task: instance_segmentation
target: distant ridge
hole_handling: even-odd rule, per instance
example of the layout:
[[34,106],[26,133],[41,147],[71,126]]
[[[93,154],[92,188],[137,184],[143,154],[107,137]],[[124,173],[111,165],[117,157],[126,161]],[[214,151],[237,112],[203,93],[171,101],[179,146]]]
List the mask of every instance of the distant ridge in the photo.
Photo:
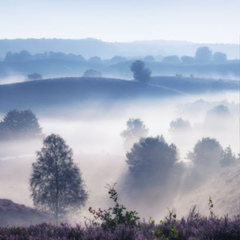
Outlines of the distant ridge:
[[238,44],[221,44],[195,43],[184,41],[176,41],[158,40],[146,41],[124,42],[125,43],[117,42],[105,42],[97,39],[89,38],[86,39],[80,39],[78,40],[68,39],[4,39],[0,40],[0,58],[4,58],[7,52],[19,52],[23,50],[26,50],[33,54],[48,52],[50,51],[79,54],[87,58],[94,56],[98,56],[105,59],[118,55],[128,57],[138,57],[150,55],[157,56],[177,55],[180,56],[185,55],[194,56],[196,49],[200,46],[208,46],[213,52],[220,51],[226,53],[229,59],[238,59]]

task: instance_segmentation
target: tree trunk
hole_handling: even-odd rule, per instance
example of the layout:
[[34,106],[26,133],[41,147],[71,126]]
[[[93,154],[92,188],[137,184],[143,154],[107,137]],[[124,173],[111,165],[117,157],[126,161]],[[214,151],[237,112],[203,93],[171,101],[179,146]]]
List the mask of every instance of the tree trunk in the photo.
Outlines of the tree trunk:
[[59,205],[59,182],[58,169],[58,165],[56,160],[55,160],[56,176],[56,195],[55,210],[55,220],[57,225],[58,225]]

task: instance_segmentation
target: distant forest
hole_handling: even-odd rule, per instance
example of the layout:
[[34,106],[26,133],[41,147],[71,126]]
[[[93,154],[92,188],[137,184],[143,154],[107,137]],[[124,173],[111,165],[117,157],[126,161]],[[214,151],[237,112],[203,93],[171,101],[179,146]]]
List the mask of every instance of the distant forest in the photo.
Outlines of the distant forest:
[[[36,45],[34,50],[32,44],[26,45],[23,44],[24,40],[4,40],[0,40],[0,54],[2,49],[12,49],[7,51],[0,62],[0,77],[16,76],[19,75],[26,77],[26,80],[38,80],[43,78],[56,77],[107,77],[132,79],[132,74],[130,70],[130,66],[134,61],[139,59],[145,62],[147,66],[151,71],[153,76],[201,77],[208,77],[220,79],[237,79],[240,75],[239,60],[230,60],[226,52],[220,51],[215,51],[207,46],[199,46],[192,55],[177,55],[177,49],[175,54],[171,55],[158,55],[158,48],[155,44],[155,55],[130,56],[128,51],[122,53],[123,55],[115,55],[108,58],[104,58],[101,52],[98,51],[98,44],[103,43],[96,40],[86,40],[85,44],[91,52],[92,48],[96,50],[91,57],[87,57],[83,48],[81,54],[75,52],[79,52],[79,48],[72,49],[73,54],[65,51],[66,47],[60,39],[58,46],[62,46],[61,51],[53,51],[58,49],[49,44],[59,40],[39,40],[39,44]],[[37,43],[36,40],[25,40],[28,43]],[[46,43],[45,48],[41,45],[42,41]],[[23,48],[18,51],[14,51],[21,47]],[[48,51],[50,46],[52,46],[52,50]],[[111,51],[106,48],[106,52]],[[107,43],[103,46],[109,46]],[[116,53],[112,50],[112,54]],[[5,43],[5,48],[2,47]],[[40,51],[36,53],[37,49]],[[142,52],[139,50],[139,54]]]
[[214,52],[223,52],[227,54],[229,59],[238,59],[239,46],[236,44],[200,44],[183,41],[168,41],[164,40],[146,41],[139,41],[126,43],[112,42],[104,42],[100,40],[88,38],[90,39],[72,40],[68,39],[28,39],[0,40],[0,59],[3,59],[8,52],[19,52],[23,50],[27,50],[33,54],[47,52],[51,51],[58,52],[81,54],[85,58],[89,58],[94,56],[98,56],[104,59],[111,58],[114,56],[139,57],[150,55],[162,57],[172,55],[176,55],[181,56],[186,55],[193,56],[198,48],[204,45],[210,48]]

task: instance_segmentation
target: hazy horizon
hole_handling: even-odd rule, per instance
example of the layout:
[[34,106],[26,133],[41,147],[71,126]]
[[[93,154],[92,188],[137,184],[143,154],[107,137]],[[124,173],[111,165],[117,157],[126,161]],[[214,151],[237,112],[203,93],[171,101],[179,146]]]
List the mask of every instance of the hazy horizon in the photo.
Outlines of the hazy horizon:
[[201,42],[185,40],[171,39],[159,39],[139,40],[120,41],[110,40],[105,40],[98,38],[89,37],[79,38],[67,38],[69,37],[63,38],[56,38],[52,37],[48,38],[42,37],[36,38],[29,37],[25,38],[0,38],[0,40],[10,40],[8,41],[15,40],[57,40],[74,40],[78,41],[85,40],[94,40],[109,43],[123,43],[121,44],[128,43],[137,43],[150,42],[148,43],[155,42],[167,42],[186,43],[191,44],[206,45],[210,44],[211,45],[215,45],[213,44],[219,45],[223,44],[230,45],[239,45],[239,43],[238,42],[234,43],[213,42]]
[[100,2],[95,0],[87,1],[79,1],[71,0],[70,2],[58,1],[45,2],[37,0],[34,1],[26,0],[21,1],[11,0],[9,1],[1,1],[0,18],[0,26],[2,30],[0,34],[0,39],[33,38],[83,39],[88,38],[93,38],[108,42],[128,42],[160,39],[169,40],[187,41],[198,43],[223,43],[238,44],[240,32],[236,23],[240,22],[240,15],[237,13],[240,8],[240,2],[236,0],[232,0],[228,1],[227,6],[225,1],[214,0],[210,1],[193,2],[189,0],[184,0],[180,2],[168,1],[168,2],[149,0],[133,1],[129,2],[125,1],[115,1],[105,0]]

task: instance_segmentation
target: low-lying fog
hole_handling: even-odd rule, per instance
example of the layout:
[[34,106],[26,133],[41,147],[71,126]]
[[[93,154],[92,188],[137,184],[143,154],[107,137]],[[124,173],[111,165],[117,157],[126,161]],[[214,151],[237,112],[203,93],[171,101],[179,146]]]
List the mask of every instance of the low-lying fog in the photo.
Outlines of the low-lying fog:
[[[124,140],[121,136],[121,132],[127,128],[126,123],[129,118],[140,118],[148,129],[148,136],[163,135],[168,144],[173,143],[177,146],[180,160],[186,161],[186,156],[189,151],[193,151],[195,144],[204,137],[214,138],[225,148],[230,145],[235,154],[239,154],[239,94],[230,92],[216,95],[186,96],[180,98],[134,101],[123,107],[120,102],[107,109],[98,108],[98,106],[84,109],[75,105],[56,111],[56,115],[49,110],[47,115],[44,110],[37,112],[32,109],[37,116],[43,132],[46,136],[52,133],[59,134],[74,151],[74,161],[79,165],[90,197],[80,216],[76,220],[89,215],[87,210],[90,205],[95,209],[109,207],[106,185],[118,182],[117,187],[121,196],[122,184],[128,168],[125,155]],[[36,160],[36,150],[40,150],[42,142],[28,142],[5,144],[1,142],[0,159],[0,198],[7,198],[19,203],[29,206],[34,206],[30,197],[29,184],[32,163]],[[137,199],[126,200],[121,198],[122,203],[138,211],[142,217],[147,219],[151,216],[158,220],[172,207],[176,207],[177,213],[184,214],[195,204],[205,203],[202,208],[208,209],[208,195],[197,195],[193,193],[187,197],[190,205],[185,205],[186,200],[185,196],[179,192],[175,202],[166,203],[162,205],[154,204],[155,208],[145,204]],[[170,123],[179,118],[189,122],[191,126],[186,130],[170,128]],[[217,106],[224,106],[229,112],[223,115],[215,110]],[[151,198],[151,189],[149,189],[147,198]],[[155,201],[161,203],[161,197]],[[1,113],[1,118],[7,113]],[[166,193],[162,193],[163,198]],[[216,205],[216,214],[218,209]]]

